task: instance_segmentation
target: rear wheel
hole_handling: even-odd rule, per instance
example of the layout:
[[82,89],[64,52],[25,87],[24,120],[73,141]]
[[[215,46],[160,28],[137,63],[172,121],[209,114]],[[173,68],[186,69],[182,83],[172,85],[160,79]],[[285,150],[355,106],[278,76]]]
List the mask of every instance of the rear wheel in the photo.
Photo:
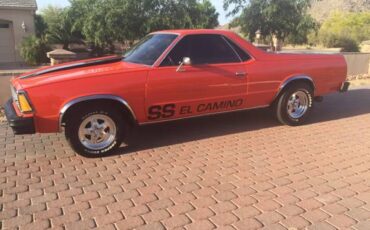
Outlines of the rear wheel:
[[115,151],[122,143],[128,135],[129,129],[128,130],[129,125],[125,118],[123,113],[111,106],[107,106],[102,104],[100,105],[88,106],[79,108],[78,110],[74,110],[70,117],[66,122],[65,135],[68,142],[75,151],[81,155],[88,157],[100,157],[108,155]]
[[274,111],[278,121],[285,125],[296,126],[304,124],[307,120],[312,109],[313,105],[313,90],[311,86],[303,82],[299,82],[294,84],[290,86],[281,94],[277,100],[274,105]]

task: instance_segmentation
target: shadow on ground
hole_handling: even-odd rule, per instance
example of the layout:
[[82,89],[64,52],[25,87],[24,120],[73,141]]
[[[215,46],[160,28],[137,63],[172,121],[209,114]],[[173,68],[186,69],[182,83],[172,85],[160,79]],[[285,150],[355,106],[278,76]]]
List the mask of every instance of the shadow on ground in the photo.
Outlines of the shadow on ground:
[[[117,154],[129,153],[129,152],[176,144],[235,133],[251,131],[278,126],[281,125],[275,119],[271,109],[254,110],[224,114],[220,115],[190,119],[152,125],[143,126],[138,129],[134,146],[129,148],[122,147]],[[331,121],[370,113],[370,89],[356,89],[345,93],[336,93],[326,96],[322,103],[316,103],[308,124]]]

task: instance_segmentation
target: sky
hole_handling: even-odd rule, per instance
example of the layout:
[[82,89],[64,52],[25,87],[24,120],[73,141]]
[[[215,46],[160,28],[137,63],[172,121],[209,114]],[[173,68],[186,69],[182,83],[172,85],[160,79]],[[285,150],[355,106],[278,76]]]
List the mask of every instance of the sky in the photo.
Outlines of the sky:
[[[223,9],[223,0],[210,0],[215,7],[219,14],[219,21],[220,25],[223,25],[230,21],[230,20],[231,19],[226,17],[226,13]],[[38,5],[38,8],[39,10],[47,6],[48,5],[52,5],[59,6],[63,7],[69,5],[69,1],[67,0],[36,0]]]

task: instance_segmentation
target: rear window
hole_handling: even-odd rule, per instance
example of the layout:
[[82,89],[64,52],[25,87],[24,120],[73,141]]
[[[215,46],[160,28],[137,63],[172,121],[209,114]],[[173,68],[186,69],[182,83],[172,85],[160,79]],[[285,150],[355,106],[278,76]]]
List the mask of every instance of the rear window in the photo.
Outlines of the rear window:
[[241,48],[237,45],[230,39],[226,37],[224,37],[227,41],[233,48],[237,53],[241,59],[242,61],[246,61],[250,59],[251,59],[250,55],[249,55]]

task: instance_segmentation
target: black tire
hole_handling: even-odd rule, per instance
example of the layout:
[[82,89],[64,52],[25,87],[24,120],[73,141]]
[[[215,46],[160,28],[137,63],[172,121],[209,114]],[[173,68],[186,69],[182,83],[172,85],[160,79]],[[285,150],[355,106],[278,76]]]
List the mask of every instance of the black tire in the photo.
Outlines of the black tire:
[[[74,151],[83,156],[88,157],[100,157],[107,156],[113,153],[127,138],[129,134],[130,128],[128,120],[125,117],[124,113],[113,107],[109,105],[105,105],[101,103],[94,105],[90,103],[90,104],[83,106],[73,110],[68,118],[66,122],[65,131],[65,136],[70,145]],[[80,140],[79,130],[82,123],[93,117],[101,116],[108,119],[109,121],[114,123],[116,132],[115,131],[115,135],[112,135],[107,143],[111,143],[110,144],[101,148],[90,148]]]
[[[304,82],[297,82],[287,87],[280,95],[275,102],[273,107],[274,111],[276,117],[279,122],[285,125],[293,126],[297,126],[305,124],[312,110],[313,106],[313,91],[312,87],[308,84]],[[299,116],[293,116],[295,111],[294,109],[289,112],[288,105],[289,101],[293,96],[295,94],[299,93],[307,104],[307,109],[302,109],[303,113]],[[297,104],[300,105],[300,103]],[[301,113],[296,113],[299,114]]]

